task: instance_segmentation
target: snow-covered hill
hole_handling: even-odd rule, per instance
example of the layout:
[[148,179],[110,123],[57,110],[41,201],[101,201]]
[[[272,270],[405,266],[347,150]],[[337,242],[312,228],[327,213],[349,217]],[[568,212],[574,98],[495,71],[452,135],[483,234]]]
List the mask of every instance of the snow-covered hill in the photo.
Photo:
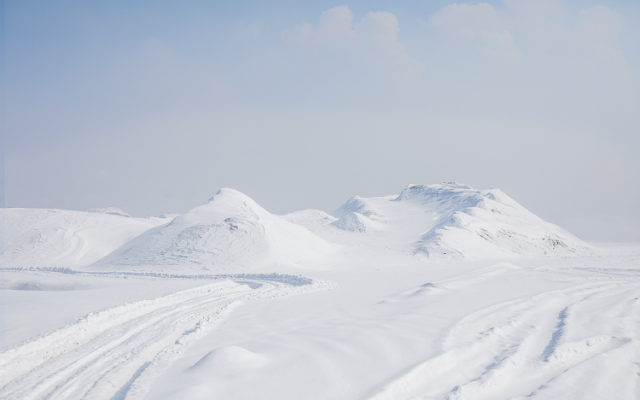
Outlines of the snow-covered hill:
[[285,217],[303,224],[325,239],[344,244],[356,244],[378,249],[384,248],[424,258],[475,258],[498,257],[508,255],[558,255],[581,254],[592,252],[593,248],[560,227],[544,221],[527,210],[498,189],[479,190],[454,182],[440,184],[407,186],[400,195],[371,198],[353,197],[333,213],[333,220],[306,210],[307,218],[301,218],[296,212]]
[[171,218],[132,218],[128,216],[102,212],[89,212],[49,209],[29,209],[15,208],[1,210],[4,227],[5,243],[0,257],[4,267],[80,267],[88,265],[102,258],[149,229],[170,222]]
[[317,262],[319,258],[334,251],[335,246],[314,235],[301,225],[293,224],[278,216],[271,214],[247,196],[233,189],[223,188],[207,203],[192,210],[174,219],[172,223],[151,230],[127,244],[95,265],[102,267],[125,266],[163,266],[196,265],[208,268],[243,267],[247,266],[258,267],[275,263],[293,265]]
[[416,251],[429,256],[450,254],[467,257],[491,256],[505,254],[538,255],[557,254],[562,255],[588,252],[592,250],[590,246],[560,227],[544,221],[523,207],[498,189],[476,190],[468,186],[455,183],[436,185],[409,185],[395,201],[402,202],[411,202],[424,205],[428,209],[432,210],[436,224],[414,244]]
[[389,257],[408,256],[426,259],[443,258],[486,258],[519,255],[560,255],[585,254],[594,251],[591,247],[566,231],[539,218],[497,189],[479,190],[455,182],[431,185],[409,185],[401,194],[372,198],[353,197],[331,215],[315,210],[302,211],[282,216],[272,215],[247,196],[232,189],[222,189],[207,203],[177,217],[132,218],[116,208],[93,210],[89,212],[36,209],[3,209],[5,221],[5,247],[2,252],[5,266],[14,267],[83,267],[92,264],[100,269],[152,266],[198,266],[210,269],[258,268],[273,264],[319,266],[335,255],[343,257]]

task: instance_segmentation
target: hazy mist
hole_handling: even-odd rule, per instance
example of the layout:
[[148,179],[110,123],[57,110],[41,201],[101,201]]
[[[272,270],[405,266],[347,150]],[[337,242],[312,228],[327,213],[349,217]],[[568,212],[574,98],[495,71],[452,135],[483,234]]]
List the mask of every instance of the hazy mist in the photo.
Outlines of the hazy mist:
[[373,196],[398,193],[408,184],[459,181],[481,189],[497,187],[541,217],[562,226],[585,239],[640,240],[640,3],[628,1],[552,1],[507,0],[487,3],[411,2],[370,2],[294,4],[290,2],[157,2],[5,1],[4,143],[5,206],[76,209],[116,206],[135,216],[184,212],[206,201],[221,187],[232,187],[247,194],[271,212],[284,213],[314,207],[331,213],[352,195]]

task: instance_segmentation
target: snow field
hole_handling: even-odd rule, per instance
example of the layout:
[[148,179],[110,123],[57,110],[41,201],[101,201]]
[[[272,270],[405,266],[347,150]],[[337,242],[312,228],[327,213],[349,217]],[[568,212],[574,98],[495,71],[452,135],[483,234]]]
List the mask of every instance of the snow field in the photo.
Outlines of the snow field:
[[[16,335],[24,340],[0,352],[0,393],[6,399],[108,399],[112,400],[169,399],[376,399],[639,399],[640,352],[640,251],[637,244],[596,249],[558,227],[541,220],[497,189],[478,190],[452,182],[436,185],[409,185],[401,194],[374,198],[353,197],[331,215],[313,209],[280,216],[272,215],[246,196],[231,189],[222,189],[209,202],[175,218],[135,219],[116,209],[81,212],[57,210],[3,210],[1,217],[9,220],[7,246],[2,250],[3,270],[11,279],[1,279],[0,286],[12,318],[12,332],[46,332],[24,315],[53,312],[46,325],[57,329],[33,337]],[[149,290],[120,301],[111,297],[138,288]],[[92,312],[65,327],[62,322],[85,314],[88,306]],[[23,329],[15,323],[35,324]],[[92,303],[83,308],[74,303]]]
[[[519,263],[460,263],[432,264],[428,270],[418,264],[378,270],[354,266],[348,271],[328,271],[322,275],[340,283],[338,290],[277,301],[247,304],[231,316],[222,329],[212,331],[179,358],[153,384],[146,399],[244,399],[249,398],[284,399],[503,399],[538,398],[601,399],[610,393],[622,399],[636,399],[637,355],[635,347],[640,337],[635,299],[640,295],[640,266],[636,258],[622,259],[610,255],[602,258],[558,259],[541,258],[521,259]],[[231,375],[212,369],[205,375],[191,375],[191,368],[210,352],[228,346],[238,346],[268,360],[266,365]],[[612,274],[607,271],[607,263],[616,266]]]

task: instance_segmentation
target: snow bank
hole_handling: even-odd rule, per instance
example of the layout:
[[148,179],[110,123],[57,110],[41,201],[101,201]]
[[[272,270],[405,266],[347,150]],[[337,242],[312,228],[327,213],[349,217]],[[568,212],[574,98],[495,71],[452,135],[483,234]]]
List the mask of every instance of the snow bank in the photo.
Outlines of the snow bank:
[[0,271],[27,272],[49,272],[73,275],[88,276],[100,276],[121,278],[132,277],[150,277],[170,279],[184,279],[207,280],[228,279],[237,280],[241,279],[258,280],[264,280],[284,283],[293,286],[300,286],[309,285],[325,281],[312,279],[301,275],[295,275],[276,273],[248,273],[226,274],[176,274],[160,272],[155,272],[107,271],[102,272],[88,271],[78,271],[70,268],[52,267],[48,268],[40,267],[36,267],[22,268],[18,267],[16,268],[2,268]]

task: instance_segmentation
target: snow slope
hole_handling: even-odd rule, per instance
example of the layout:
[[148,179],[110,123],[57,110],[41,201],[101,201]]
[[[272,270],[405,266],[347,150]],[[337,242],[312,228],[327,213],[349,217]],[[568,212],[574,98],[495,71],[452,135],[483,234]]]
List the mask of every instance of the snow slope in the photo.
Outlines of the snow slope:
[[247,196],[233,189],[223,188],[207,203],[194,209],[176,218],[169,224],[149,231],[127,244],[95,265],[101,268],[136,266],[198,266],[210,269],[241,268],[249,266],[257,268],[276,263],[285,264],[308,265],[316,262],[334,251],[335,247],[311,233],[306,228],[289,222],[281,217],[271,214]]
[[11,208],[0,210],[4,224],[5,243],[0,256],[5,267],[36,267],[47,266],[80,267],[88,265],[100,259],[149,229],[170,222],[170,218],[132,218],[128,216],[102,212],[89,212],[49,209],[31,209]]

